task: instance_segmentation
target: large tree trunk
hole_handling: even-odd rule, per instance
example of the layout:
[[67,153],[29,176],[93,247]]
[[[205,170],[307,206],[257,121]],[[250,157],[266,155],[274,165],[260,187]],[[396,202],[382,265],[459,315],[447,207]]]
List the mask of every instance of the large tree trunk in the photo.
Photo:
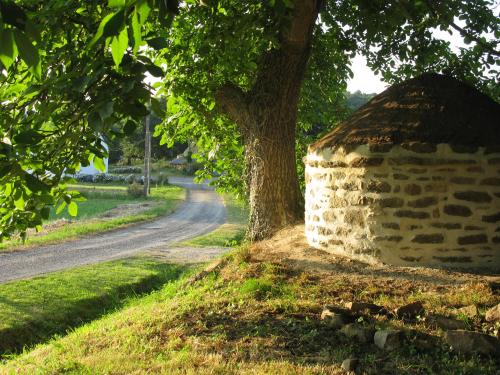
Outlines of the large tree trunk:
[[281,30],[280,48],[269,52],[262,58],[256,82],[251,91],[245,93],[233,85],[227,84],[217,92],[217,101],[218,107],[238,124],[242,132],[245,148],[245,156],[250,203],[250,220],[248,233],[250,240],[259,240],[270,236],[280,228],[295,223],[303,218],[303,198],[300,190],[297,176],[295,152],[295,139],[298,105],[300,90],[309,56],[313,28],[317,17],[320,0],[297,0],[291,17]]

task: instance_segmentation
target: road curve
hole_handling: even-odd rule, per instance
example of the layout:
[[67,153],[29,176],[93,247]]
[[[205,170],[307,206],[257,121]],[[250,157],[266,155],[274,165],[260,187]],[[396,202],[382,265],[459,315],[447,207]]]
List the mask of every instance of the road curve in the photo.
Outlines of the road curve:
[[226,210],[219,196],[210,189],[203,185],[195,185],[188,179],[172,178],[171,182],[188,188],[186,201],[172,214],[146,223],[108,232],[85,237],[77,240],[52,245],[42,246],[23,251],[0,253],[0,283],[25,278],[82,265],[89,264],[126,257],[145,250],[152,250],[165,249],[175,242],[182,241],[212,231],[225,222]]

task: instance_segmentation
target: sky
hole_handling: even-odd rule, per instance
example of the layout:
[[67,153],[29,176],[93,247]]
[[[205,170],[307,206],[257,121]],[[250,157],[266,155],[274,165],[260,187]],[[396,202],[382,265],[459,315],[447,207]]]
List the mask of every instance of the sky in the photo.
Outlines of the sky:
[[[354,75],[352,79],[348,81],[348,86],[347,88],[349,92],[354,92],[358,90],[364,93],[379,93],[385,90],[387,86],[381,79],[380,75],[376,76],[371,69],[367,67],[365,58],[360,55],[356,55],[352,61],[352,68]],[[460,47],[465,47],[465,45],[462,38],[458,32],[454,30],[451,35],[445,31],[435,29],[433,33],[436,38],[451,42],[450,43],[451,49],[456,52],[457,52]],[[497,5],[494,9],[495,14],[496,13],[500,12],[500,5]],[[460,26],[464,26],[462,21],[456,19],[456,21]]]

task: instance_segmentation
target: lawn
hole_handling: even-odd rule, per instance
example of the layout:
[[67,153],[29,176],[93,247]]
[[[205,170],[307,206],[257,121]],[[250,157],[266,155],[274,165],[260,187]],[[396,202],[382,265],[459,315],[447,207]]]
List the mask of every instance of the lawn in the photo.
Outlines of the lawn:
[[[14,358],[0,366],[0,373],[29,374],[33,373],[138,374],[154,373],[177,374],[343,374],[340,365],[345,358],[358,357],[363,374],[493,374],[500,367],[497,359],[455,354],[440,339],[441,331],[428,327],[423,320],[412,323],[375,317],[377,327],[404,329],[409,341],[390,352],[384,352],[371,344],[361,343],[333,329],[319,318],[324,304],[337,304],[347,301],[380,302],[380,297],[388,308],[419,299],[423,301],[428,312],[451,310],[454,305],[471,304],[490,306],[499,301],[486,285],[441,285],[439,296],[434,291],[423,288],[424,282],[410,283],[396,279],[385,283],[390,269],[364,274],[345,266],[332,274],[318,273],[312,269],[299,271],[288,261],[259,259],[259,253],[246,247],[231,253],[220,266],[203,278],[191,282],[185,277],[167,284],[157,292],[135,300],[122,309],[107,315],[68,334]],[[431,333],[433,340],[423,348],[410,338]],[[358,324],[368,324],[373,317],[365,316]]]
[[232,247],[240,245],[244,239],[248,221],[248,210],[245,203],[229,194],[225,194],[223,197],[227,212],[226,223],[215,230],[205,235],[193,238],[178,244],[180,246],[203,247]]
[[[39,235],[30,235],[24,244],[19,240],[13,240],[0,243],[0,250],[13,250],[36,245],[49,244],[76,238],[85,235],[102,232],[126,226],[135,223],[150,220],[173,211],[185,198],[185,189],[175,186],[165,186],[152,189],[150,198],[131,198],[126,194],[124,186],[98,186],[81,184],[72,186],[72,188],[81,191],[88,196],[88,201],[79,203],[79,214],[76,219],[69,216],[66,211],[59,214],[51,213],[52,220],[59,218],[71,218],[72,222],[48,231]],[[146,202],[154,203],[151,208],[140,212],[105,219],[98,216],[122,204],[135,203]]]
[[26,346],[45,341],[56,334],[65,334],[68,330],[116,310],[140,295],[160,287],[166,283],[179,277],[187,268],[183,266],[168,264],[144,257],[135,257],[127,259],[80,267],[30,279],[0,284],[0,355],[19,350]]

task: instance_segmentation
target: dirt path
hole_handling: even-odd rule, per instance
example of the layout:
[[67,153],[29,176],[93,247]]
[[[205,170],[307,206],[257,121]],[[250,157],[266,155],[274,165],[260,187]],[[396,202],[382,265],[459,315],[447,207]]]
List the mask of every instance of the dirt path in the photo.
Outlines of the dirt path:
[[188,179],[178,178],[173,179],[173,183],[189,188],[186,202],[172,214],[143,224],[87,237],[77,240],[58,244],[43,246],[23,251],[0,254],[0,283],[34,276],[77,266],[126,257],[140,252],[151,251],[164,253],[163,258],[178,262],[190,263],[208,260],[222,253],[224,249],[191,249],[171,247],[173,243],[185,240],[212,231],[225,222],[226,212],[222,201],[218,195],[203,185],[199,188]]

